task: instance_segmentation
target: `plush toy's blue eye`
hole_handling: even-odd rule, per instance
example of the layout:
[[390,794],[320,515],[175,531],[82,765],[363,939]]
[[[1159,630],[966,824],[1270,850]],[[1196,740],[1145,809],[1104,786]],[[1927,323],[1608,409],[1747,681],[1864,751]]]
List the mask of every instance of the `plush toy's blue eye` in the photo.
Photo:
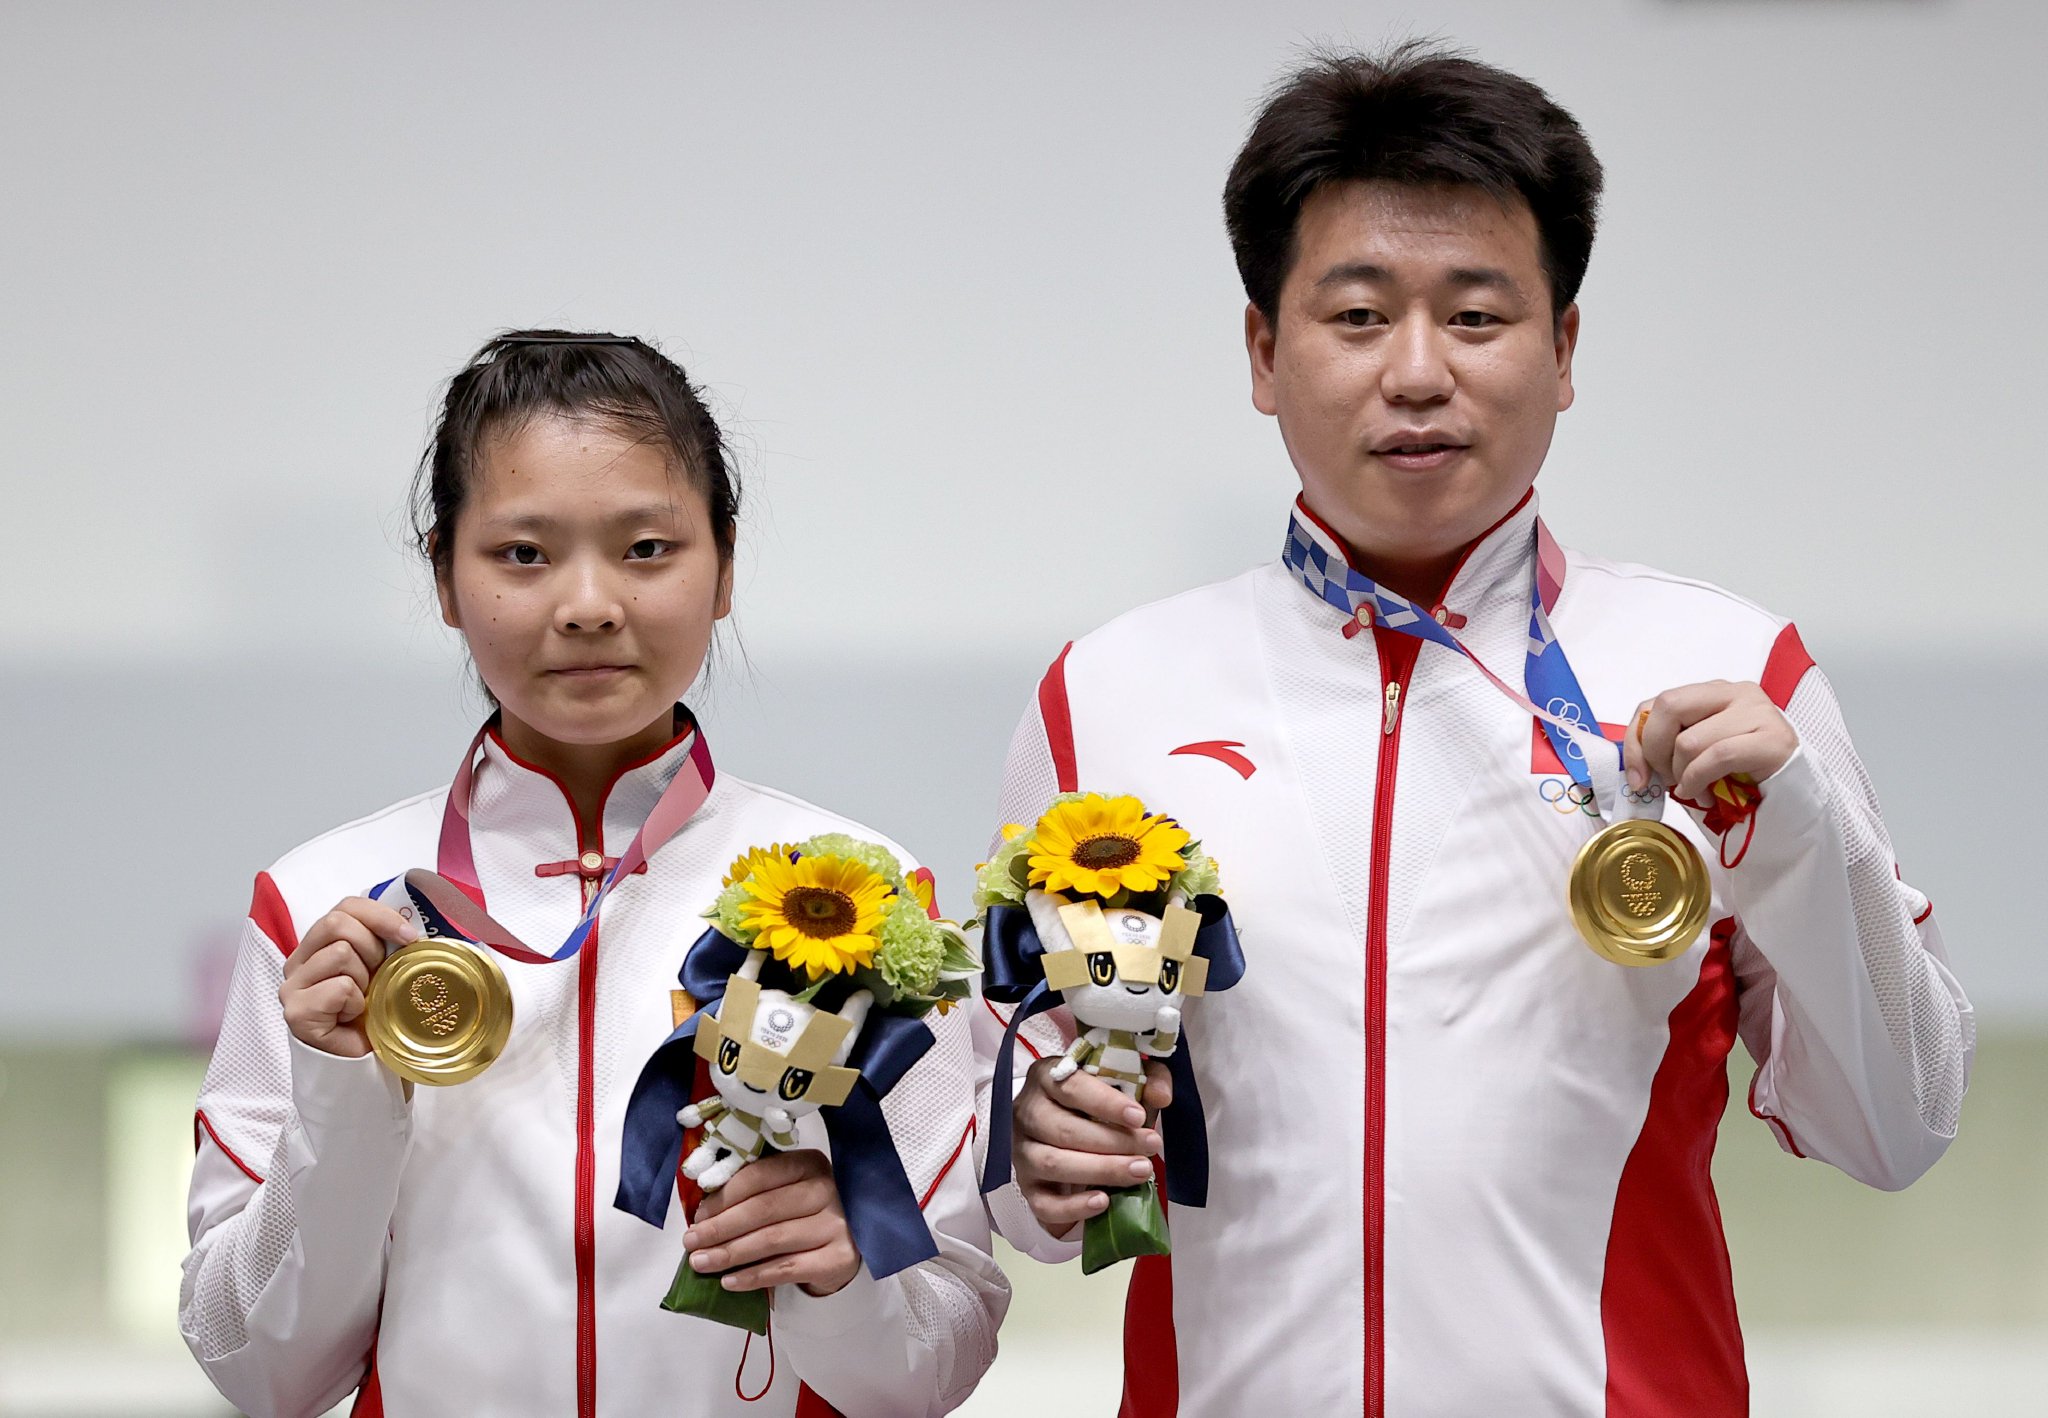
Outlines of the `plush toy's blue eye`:
[[1159,976],[1159,985],[1164,991],[1171,992],[1176,989],[1181,975],[1182,962],[1176,959],[1167,959],[1163,961]]
[[740,1058],[741,1050],[739,1041],[729,1038],[720,1040],[717,1056],[717,1062],[721,1072],[729,1075],[735,1072]]
[[813,1071],[795,1068],[785,1069],[779,1082],[777,1091],[780,1097],[788,1101],[796,1101],[805,1095],[815,1075]]
[[1116,968],[1113,954],[1106,951],[1098,951],[1089,955],[1088,962],[1089,977],[1093,983],[1099,986],[1107,986],[1116,979]]

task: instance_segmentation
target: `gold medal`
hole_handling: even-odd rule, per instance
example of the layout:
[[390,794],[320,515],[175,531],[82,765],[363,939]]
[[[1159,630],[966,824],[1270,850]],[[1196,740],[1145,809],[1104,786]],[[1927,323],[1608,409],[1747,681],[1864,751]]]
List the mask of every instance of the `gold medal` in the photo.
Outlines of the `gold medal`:
[[1631,818],[1605,827],[1581,848],[1570,872],[1569,905],[1578,931],[1597,954],[1619,965],[1642,966],[1665,962],[1687,951],[1703,930],[1709,910],[1710,884],[1704,861],[1688,839],[1661,821]]
[[371,1045],[385,1066],[412,1083],[440,1086],[464,1082],[483,1072],[503,1052],[512,1026],[513,1006],[508,982],[500,965],[486,952],[457,940],[430,937],[396,949],[372,977],[367,999],[365,1025]]

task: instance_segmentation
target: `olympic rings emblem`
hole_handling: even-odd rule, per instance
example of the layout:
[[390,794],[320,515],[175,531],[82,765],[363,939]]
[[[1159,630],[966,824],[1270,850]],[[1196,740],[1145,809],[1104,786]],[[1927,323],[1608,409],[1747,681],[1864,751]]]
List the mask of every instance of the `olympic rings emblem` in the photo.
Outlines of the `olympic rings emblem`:
[[1553,777],[1542,780],[1539,786],[1540,796],[1559,813],[1568,815],[1576,811],[1595,818],[1599,816],[1591,788],[1573,781]]

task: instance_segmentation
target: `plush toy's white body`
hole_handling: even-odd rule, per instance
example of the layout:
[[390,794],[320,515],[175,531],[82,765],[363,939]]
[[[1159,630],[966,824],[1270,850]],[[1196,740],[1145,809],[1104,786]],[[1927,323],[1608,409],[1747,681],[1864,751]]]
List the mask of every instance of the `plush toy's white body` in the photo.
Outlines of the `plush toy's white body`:
[[[1161,918],[1128,908],[1111,908],[1100,913],[1115,945],[1137,948],[1149,963],[1149,973],[1132,976],[1108,951],[1089,951],[1084,982],[1062,986],[1062,995],[1080,1029],[1073,1044],[1054,1065],[1051,1076],[1057,1081],[1083,1070],[1103,1078],[1135,1099],[1143,1087],[1145,1060],[1170,1058],[1179,1043],[1182,975],[1178,963],[1159,959]],[[1034,890],[1027,894],[1026,904],[1046,952],[1080,951],[1061,916],[1062,899]]]
[[[857,991],[834,1016],[773,987],[736,992],[731,986],[716,1015],[721,1034],[708,1071],[718,1096],[694,1102],[678,1111],[677,1120],[684,1128],[703,1127],[703,1139],[683,1162],[682,1172],[708,1193],[722,1187],[743,1166],[771,1147],[784,1151],[798,1146],[794,1131],[796,1120],[844,1097],[843,1087],[832,1097],[815,1088],[826,1053],[815,1039],[804,1049],[815,1023],[845,1032],[828,1056],[835,1069],[848,1058],[873,998],[867,991]],[[765,955],[753,951],[734,979],[755,982]],[[735,998],[755,1000],[748,1018],[733,1012]],[[763,1070],[762,1050],[783,1064]]]

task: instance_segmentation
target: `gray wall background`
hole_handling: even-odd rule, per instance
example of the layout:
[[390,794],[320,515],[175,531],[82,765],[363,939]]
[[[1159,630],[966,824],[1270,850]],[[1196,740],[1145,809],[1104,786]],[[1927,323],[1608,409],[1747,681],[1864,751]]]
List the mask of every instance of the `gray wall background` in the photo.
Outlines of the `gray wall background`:
[[307,835],[445,778],[478,708],[404,543],[403,495],[443,379],[494,328],[552,322],[650,333],[708,383],[746,453],[749,504],[734,654],[706,704],[727,765],[871,819],[932,859],[955,903],[987,832],[1003,743],[1036,674],[1061,642],[1128,606],[1271,556],[1293,480],[1273,428],[1249,407],[1219,183],[1263,87],[1306,45],[1435,32],[1536,77],[1584,121],[1609,167],[1610,193],[1584,303],[1579,389],[1540,487],[1567,541],[1719,581],[1794,616],[1839,685],[1889,803],[1905,864],[1939,902],[1965,976],[1988,1014],[2048,1023],[2039,916],[2009,904],[2046,846],[2018,755],[2048,675],[2048,602],[2034,586],[2046,495],[2031,416],[2047,372],[2048,285],[2040,276],[2048,11],[2020,0],[1171,5],[77,5],[11,0],[0,12],[0,264],[4,280],[0,713],[9,753],[0,874],[9,919],[0,1036],[177,1039],[200,1031],[219,982],[207,952],[243,909],[249,875]]

